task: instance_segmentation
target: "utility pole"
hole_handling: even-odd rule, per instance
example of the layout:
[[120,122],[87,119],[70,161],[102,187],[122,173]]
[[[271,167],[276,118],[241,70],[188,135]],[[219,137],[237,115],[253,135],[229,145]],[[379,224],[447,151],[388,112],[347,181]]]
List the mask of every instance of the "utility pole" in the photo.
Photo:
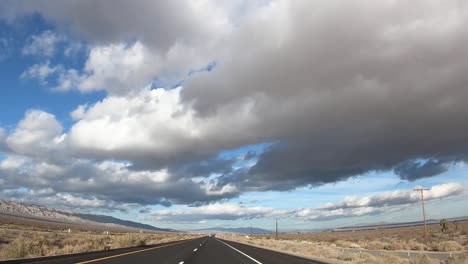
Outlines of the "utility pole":
[[276,239],[278,239],[278,220],[276,217],[275,221],[276,219]]
[[250,235],[252,238],[252,225],[251,223],[250,231]]
[[430,190],[426,188],[415,188],[417,189],[413,189],[413,191],[419,191],[421,195],[421,200],[423,213],[424,227],[424,234],[425,244],[427,244],[428,238],[426,222],[426,217],[424,201],[424,191]]

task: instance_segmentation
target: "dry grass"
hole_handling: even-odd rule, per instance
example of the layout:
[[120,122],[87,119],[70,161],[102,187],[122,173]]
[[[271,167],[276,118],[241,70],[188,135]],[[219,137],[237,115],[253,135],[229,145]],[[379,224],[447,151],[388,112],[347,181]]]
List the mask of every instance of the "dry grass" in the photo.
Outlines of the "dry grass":
[[76,232],[68,233],[64,231],[40,231],[20,229],[0,228],[0,260],[23,258],[58,255],[112,249],[117,248],[148,245],[173,241],[192,238],[197,236],[190,234],[164,233],[113,233],[110,235],[104,235],[103,232]]
[[415,250],[420,251],[424,250],[445,252],[466,251],[468,247],[468,236],[466,230],[468,230],[468,221],[458,222],[458,227],[455,229],[455,224],[451,223],[447,232],[442,233],[438,225],[429,225],[430,239],[429,243],[425,246],[422,234],[422,227],[409,227],[385,229],[338,232],[309,233],[301,234],[280,234],[279,239],[275,239],[274,235],[256,235],[249,237],[240,235],[226,234],[218,235],[222,238],[258,246],[262,246],[271,249],[280,250],[305,256],[323,258],[340,262],[389,264],[387,263],[406,264],[468,264],[468,261],[462,256],[458,256],[442,262],[431,259],[425,255],[414,259],[408,259],[402,258],[392,255],[387,255],[378,257],[370,255],[364,253],[360,254],[343,253],[342,248],[354,248],[388,250]]
[[[440,251],[446,252],[451,251],[459,251],[468,250],[468,220],[456,223],[449,223],[449,230],[442,234],[439,224],[428,225],[429,241],[427,245],[424,244],[423,227],[419,226],[370,230],[352,231],[311,233],[297,234],[280,234],[281,240],[302,241],[314,242],[325,246],[368,249],[403,250],[417,250]],[[255,237],[269,239],[273,239],[275,235],[259,235]]]
[[[342,253],[338,248],[330,246],[320,246],[319,243],[307,241],[280,240],[270,239],[263,237],[247,237],[242,235],[224,234],[218,235],[218,237],[229,240],[235,241],[252,245],[265,247],[271,249],[284,251],[308,257],[316,257],[330,260],[337,263],[360,263],[383,264],[440,264],[441,262],[431,259],[423,254],[423,256],[411,259],[401,258],[393,255],[373,256],[365,253],[357,254]],[[453,264],[466,264],[465,259],[454,259],[442,263]]]
[[455,241],[445,241],[437,244],[437,250],[440,251],[460,251],[464,249],[464,247],[460,245],[460,244]]

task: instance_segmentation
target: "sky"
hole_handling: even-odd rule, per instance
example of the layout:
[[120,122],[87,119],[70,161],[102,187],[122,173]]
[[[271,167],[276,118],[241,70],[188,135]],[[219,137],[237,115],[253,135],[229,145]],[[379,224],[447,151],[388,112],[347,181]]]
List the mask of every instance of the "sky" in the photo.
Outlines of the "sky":
[[177,1],[71,0],[45,0],[39,1],[7,0],[0,4],[0,198],[113,216],[164,227],[186,230],[217,226],[234,227],[254,226],[272,230],[276,218],[284,231],[321,229],[361,224],[421,220],[420,194],[412,188],[426,187],[427,217],[435,219],[466,216],[468,211],[468,119],[468,55],[465,44],[468,39],[468,5],[465,1],[415,0],[297,1],[275,0],[242,1],[186,0]]

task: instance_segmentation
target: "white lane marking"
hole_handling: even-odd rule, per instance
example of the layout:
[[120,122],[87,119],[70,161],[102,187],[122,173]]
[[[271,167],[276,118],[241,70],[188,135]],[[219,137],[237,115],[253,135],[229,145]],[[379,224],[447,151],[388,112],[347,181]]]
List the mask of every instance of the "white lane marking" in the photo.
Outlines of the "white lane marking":
[[240,253],[247,257],[253,261],[258,264],[263,264],[250,256],[239,250],[224,242],[220,240],[216,239],[218,241],[224,244]]
[[196,248],[193,250],[194,252],[198,250],[198,248]]
[[182,262],[179,262],[179,264],[184,264],[184,261],[180,261]]
[[199,245],[202,246],[202,243]]

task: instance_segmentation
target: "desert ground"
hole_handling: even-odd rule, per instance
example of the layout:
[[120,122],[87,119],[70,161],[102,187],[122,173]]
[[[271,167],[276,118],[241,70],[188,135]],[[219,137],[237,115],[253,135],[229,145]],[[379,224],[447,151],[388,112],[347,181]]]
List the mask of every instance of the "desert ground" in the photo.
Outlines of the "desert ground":
[[129,228],[114,227],[110,226],[104,229],[102,226],[88,226],[48,222],[44,222],[28,219],[21,219],[14,217],[2,217],[0,220],[0,260],[27,258],[68,254],[102,250],[135,246],[148,245],[198,237],[198,235],[183,233],[173,233],[153,232],[146,230],[137,230]]
[[429,237],[427,245],[424,242],[423,227],[419,226],[369,230],[333,232],[307,233],[280,233],[276,239],[275,234],[246,236],[244,235],[222,234],[217,236],[222,238],[292,253],[305,256],[334,260],[338,263],[400,263],[404,264],[441,263],[468,263],[468,259],[461,257],[455,257],[451,259],[443,261],[432,259],[426,256],[410,259],[395,257],[397,256],[387,255],[375,257],[364,253],[360,254],[343,254],[341,248],[369,249],[394,251],[403,250],[409,250],[417,252],[467,252],[468,248],[468,220],[456,223],[450,222],[447,230],[443,232],[438,224],[428,225],[428,231]]

